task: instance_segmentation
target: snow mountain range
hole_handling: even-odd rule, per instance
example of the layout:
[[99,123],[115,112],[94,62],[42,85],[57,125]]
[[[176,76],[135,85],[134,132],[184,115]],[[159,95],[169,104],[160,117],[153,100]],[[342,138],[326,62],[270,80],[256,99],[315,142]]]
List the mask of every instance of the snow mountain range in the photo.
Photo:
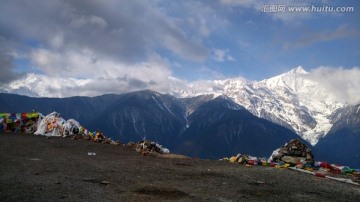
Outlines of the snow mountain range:
[[195,157],[216,159],[240,153],[267,157],[275,149],[294,138],[304,139],[313,144],[313,151],[318,161],[327,161],[360,168],[360,105],[348,105],[338,102],[317,83],[308,78],[308,74],[301,68],[297,68],[289,72],[270,79],[257,82],[247,80],[240,78],[217,81],[211,81],[206,90],[200,91],[193,87],[173,93],[178,95],[182,93],[181,97],[149,90],[138,91],[120,94],[108,94],[94,97],[78,96],[62,98],[30,97],[16,94],[0,93],[0,112],[26,112],[34,110],[47,114],[54,111],[58,112],[66,119],[72,118],[78,121],[91,131],[99,129],[112,138],[126,143],[130,141],[137,141],[148,139],[164,145],[173,152]]
[[[240,77],[221,80],[217,80],[207,81],[206,86],[190,84],[181,85],[180,89],[172,89],[172,91],[167,93],[179,98],[189,98],[201,95],[210,95],[214,98],[220,95],[224,95],[230,98],[236,103],[242,106],[253,114],[258,117],[263,118],[292,130],[311,144],[314,145],[330,131],[336,119],[335,111],[345,108],[347,105],[336,100],[334,96],[327,91],[324,87],[310,77],[308,73],[301,67],[297,67],[283,74],[267,79],[260,81],[250,81]],[[44,85],[50,82],[44,77],[38,76],[34,74],[29,74],[22,80],[18,80],[6,86],[1,87],[1,92],[12,93],[36,97],[45,97],[51,93],[47,92],[53,88]],[[65,89],[79,81],[66,82]]]
[[183,89],[178,92],[182,97],[191,97],[203,94],[223,94],[233,99],[238,104],[244,107],[256,116],[266,119],[290,129],[294,131],[305,140],[314,145],[329,132],[333,125],[332,120],[332,116],[333,112],[346,106],[346,105],[335,100],[335,97],[328,93],[326,89],[308,77],[308,73],[302,67],[298,67],[286,73],[267,79],[260,81],[249,81],[243,78],[236,78],[221,80],[211,81],[211,87],[204,90],[196,90],[191,87],[187,89]]
[[42,113],[47,114],[53,111],[61,112],[61,116],[67,119],[71,117],[78,121],[90,131],[100,130],[107,136],[124,143],[145,140],[151,140],[166,146],[173,152],[194,157],[216,159],[235,154],[240,152],[264,157],[270,155],[275,148],[295,138],[300,138],[291,130],[267,120],[257,117],[231,99],[225,96],[212,96],[202,95],[190,98],[177,98],[168,94],[161,94],[155,91],[145,90],[122,94],[111,94],[93,97],[45,98],[36,98],[12,94],[0,93],[0,112],[25,112],[34,109]]

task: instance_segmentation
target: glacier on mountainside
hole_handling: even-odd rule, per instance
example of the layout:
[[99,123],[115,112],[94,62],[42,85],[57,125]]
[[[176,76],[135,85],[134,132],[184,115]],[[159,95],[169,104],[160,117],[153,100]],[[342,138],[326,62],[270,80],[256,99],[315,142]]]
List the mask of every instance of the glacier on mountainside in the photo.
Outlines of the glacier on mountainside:
[[237,103],[243,106],[252,113],[259,117],[264,118],[293,130],[300,136],[313,145],[317,143],[319,139],[325,135],[331,129],[332,125],[330,121],[330,115],[337,109],[344,107],[344,104],[336,101],[335,97],[315,81],[307,77],[308,73],[301,67],[297,67],[284,74],[260,81],[249,81],[243,78],[234,78],[222,80],[206,81],[206,88],[190,86],[188,90],[182,90],[181,96],[189,97],[204,94],[211,94],[212,92],[221,93],[233,99]]

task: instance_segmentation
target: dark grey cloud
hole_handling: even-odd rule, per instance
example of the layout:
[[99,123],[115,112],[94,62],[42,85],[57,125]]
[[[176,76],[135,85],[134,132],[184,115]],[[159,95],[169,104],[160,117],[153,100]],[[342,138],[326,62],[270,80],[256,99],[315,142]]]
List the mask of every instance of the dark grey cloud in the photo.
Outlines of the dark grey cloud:
[[13,59],[8,55],[0,50],[0,84],[9,82],[10,81],[16,78],[16,75],[13,71],[13,67],[12,63]]
[[88,49],[93,50],[98,56],[129,62],[137,61],[146,58],[147,54],[157,48],[164,48],[171,51],[177,55],[186,59],[201,61],[205,59],[208,53],[206,48],[198,41],[193,40],[190,36],[186,35],[176,24],[171,17],[163,13],[160,8],[156,5],[156,1],[142,1],[134,0],[112,1],[83,0],[45,1],[35,0],[33,1],[4,1],[0,7],[0,19],[1,35],[23,42],[30,39],[36,39],[43,48],[60,50]]
[[[172,16],[158,1],[126,0],[119,1],[115,0],[100,1],[96,0],[31,0],[17,1],[5,0],[0,2],[0,37],[1,41],[0,56],[0,79],[1,89],[10,92],[42,96],[63,97],[77,95],[97,95],[107,93],[120,93],[149,88],[163,92],[169,92],[169,79],[172,75],[166,56],[170,55],[187,60],[201,62],[209,56],[208,48],[202,44],[195,32],[185,31],[184,26],[178,16]],[[23,70],[22,74],[15,73],[16,63],[19,59],[27,61],[32,70]],[[25,74],[35,72],[37,74]],[[162,55],[165,51],[167,55]]]
[[[5,0],[0,3],[0,81],[1,89],[5,91],[30,95],[60,97],[75,95],[96,95],[106,93],[118,93],[149,88],[164,92],[168,90],[168,77],[172,75],[165,58],[155,50],[164,49],[183,59],[195,61],[203,61],[208,55],[207,48],[202,45],[200,41],[184,32],[177,20],[163,11],[156,1],[125,0],[121,1],[75,0],[54,0],[50,1],[36,0],[13,1]],[[41,74],[31,74],[24,76],[26,70],[22,73],[17,73],[17,60],[26,60],[33,68],[27,72],[35,71]]]
[[15,67],[14,62],[14,56],[10,49],[9,50],[9,46],[11,46],[11,43],[7,42],[5,39],[0,36],[0,84],[4,84],[16,79],[23,75],[22,74],[15,72],[14,67]]

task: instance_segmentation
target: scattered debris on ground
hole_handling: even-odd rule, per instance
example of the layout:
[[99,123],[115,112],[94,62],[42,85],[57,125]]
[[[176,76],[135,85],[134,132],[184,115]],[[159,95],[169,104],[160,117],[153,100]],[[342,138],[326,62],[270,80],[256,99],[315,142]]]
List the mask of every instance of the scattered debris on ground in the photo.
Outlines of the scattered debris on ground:
[[[289,169],[278,169],[260,166],[245,167],[238,164],[199,159],[167,159],[149,156],[143,157],[130,148],[123,146],[113,146],[85,141],[73,141],[63,138],[52,138],[48,139],[33,135],[27,135],[16,133],[0,134],[0,188],[0,201],[85,201],[90,199],[94,201],[214,201],[344,201],[360,201],[360,187],[324,178],[319,178],[293,171]],[[96,152],[97,156],[87,156],[86,152]],[[31,158],[42,159],[37,161],[27,160]]]
[[[0,113],[0,131],[9,132],[18,132],[31,133],[38,135],[49,137],[60,137],[69,138],[73,140],[78,140],[82,139],[94,142],[116,145],[120,145],[120,141],[115,141],[105,136],[99,129],[94,132],[88,131],[85,127],[81,126],[79,122],[74,119],[65,120],[60,113],[53,112],[45,116],[38,112],[31,112],[29,113]],[[170,154],[169,150],[161,145],[151,141],[145,140],[138,143],[131,142],[127,145],[144,155],[163,155],[164,158],[190,158],[182,155]],[[96,153],[88,152],[88,155],[96,155]]]
[[225,158],[221,159],[233,163],[237,163],[243,165],[247,167],[251,167],[255,165],[259,165],[273,167],[280,169],[281,168],[287,168],[316,176],[356,185],[360,186],[360,169],[353,169],[349,167],[335,164],[331,164],[324,162],[315,161],[314,157],[310,149],[306,147],[306,145],[299,140],[293,139],[288,143],[274,151],[268,160],[261,158],[248,155],[240,154],[233,156],[229,158]]
[[[288,143],[274,151],[271,155],[269,159],[256,157],[248,155],[240,154],[227,158],[221,159],[233,163],[237,163],[249,167],[256,165],[268,166],[278,168],[287,168],[301,172],[307,173],[316,176],[356,185],[360,186],[360,169],[354,169],[347,166],[332,164],[325,162],[315,161],[314,157],[309,148],[299,140],[293,139]],[[16,132],[31,133],[48,137],[57,136],[68,138],[75,140],[81,139],[99,143],[119,145],[120,141],[114,141],[107,137],[100,131],[91,132],[82,126],[74,119],[65,120],[59,113],[53,112],[45,116],[38,112],[30,112],[28,113],[0,113],[0,131],[9,132]],[[168,149],[157,143],[148,140],[144,140],[137,143],[131,142],[126,145],[132,148],[144,156],[164,156],[164,158],[190,158],[185,156],[170,154]],[[93,152],[88,152],[88,155],[97,155]],[[103,184],[108,184],[105,180]]]

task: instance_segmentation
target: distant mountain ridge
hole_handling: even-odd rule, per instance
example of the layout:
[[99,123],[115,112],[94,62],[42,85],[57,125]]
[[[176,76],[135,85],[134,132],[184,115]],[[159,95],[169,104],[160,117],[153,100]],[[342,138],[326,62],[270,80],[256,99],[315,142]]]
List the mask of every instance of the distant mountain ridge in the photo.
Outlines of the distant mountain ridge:
[[[99,129],[112,138],[126,142],[147,139],[159,142],[175,152],[203,158],[219,158],[239,153],[244,153],[266,157],[275,149],[294,138],[300,137],[291,130],[267,120],[255,116],[244,107],[238,104],[229,96],[202,95],[186,98],[177,98],[167,94],[162,94],[147,90],[117,95],[111,94],[94,97],[45,98],[35,98],[18,95],[0,93],[0,112],[26,112],[34,109],[46,114],[55,111],[60,112],[65,119],[73,118],[77,120],[88,129],[93,130]],[[331,119],[333,126],[328,135],[320,139],[314,150],[316,159],[336,162],[360,168],[359,156],[360,138],[360,105],[338,109],[334,112]]]
[[[360,147],[360,133],[359,110],[358,105],[354,106],[339,102],[317,82],[310,78],[308,73],[300,66],[284,74],[260,81],[249,81],[243,78],[236,78],[221,80],[207,81],[206,87],[200,88],[193,86],[183,89],[173,89],[172,95],[162,94],[148,90],[117,95],[113,94],[91,97],[47,98],[32,98],[9,94],[0,94],[0,108],[4,111],[28,111],[34,109],[44,113],[55,111],[59,112],[68,118],[74,118],[84,124],[96,127],[105,127],[108,132],[124,139],[123,141],[150,138],[156,141],[169,138],[167,133],[171,133],[171,139],[168,143],[175,147],[176,141],[180,141],[184,134],[190,134],[190,129],[196,131],[191,124],[193,114],[205,104],[220,96],[224,102],[222,106],[226,105],[235,107],[232,111],[245,111],[240,109],[236,109],[235,104],[248,111],[257,117],[262,118],[291,130],[320,150],[327,148],[341,149],[350,158],[343,158],[345,162],[351,162],[351,158],[360,154],[355,148]],[[25,94],[30,88],[39,86],[40,79],[33,78],[24,83],[17,83],[15,87]],[[106,115],[111,115],[111,119],[107,121],[102,121],[110,118]],[[220,136],[226,139],[228,136]],[[126,134],[120,131],[127,131]],[[200,140],[201,135],[197,134]],[[326,159],[326,155],[321,155]],[[337,155],[336,159],[341,159]],[[148,131],[157,131],[152,133]]]
[[[283,74],[267,79],[260,81],[250,81],[243,78],[232,78],[221,80],[211,80],[206,82],[206,86],[196,85],[173,85],[173,89],[169,93],[179,98],[185,98],[194,97],[200,95],[210,95],[214,96],[225,95],[231,98],[238,104],[244,107],[256,116],[260,117],[281,125],[290,129],[309,142],[314,145],[329,132],[333,125],[332,118],[332,113],[339,109],[346,107],[345,103],[338,102],[332,95],[317,82],[309,77],[309,73],[300,66]],[[42,77],[39,77],[34,74],[29,74],[23,80],[19,80],[6,87],[3,86],[1,90],[6,92],[11,93],[33,96],[43,96],[48,95],[51,88],[43,85]]]
[[77,120],[89,130],[99,129],[112,138],[125,142],[147,139],[157,142],[167,147],[174,152],[205,158],[220,158],[238,153],[250,153],[254,155],[267,156],[279,146],[298,136],[290,130],[266,120],[255,116],[226,96],[220,96],[216,97],[207,95],[181,99],[148,90],[117,95],[108,95],[93,97],[49,98],[34,98],[10,94],[0,94],[0,111],[7,112],[25,112],[35,109],[43,113],[58,112],[66,119],[73,118]]
[[[324,138],[320,139],[316,146],[316,150],[319,151],[319,158],[327,159],[335,162],[341,159],[342,162],[346,162],[350,166],[356,167],[360,168],[360,154],[359,150],[360,142],[360,104],[355,106],[348,106],[342,109],[337,110],[333,116],[333,120],[334,124],[328,134]],[[332,152],[332,154],[330,155],[323,154],[323,150],[324,151]]]

